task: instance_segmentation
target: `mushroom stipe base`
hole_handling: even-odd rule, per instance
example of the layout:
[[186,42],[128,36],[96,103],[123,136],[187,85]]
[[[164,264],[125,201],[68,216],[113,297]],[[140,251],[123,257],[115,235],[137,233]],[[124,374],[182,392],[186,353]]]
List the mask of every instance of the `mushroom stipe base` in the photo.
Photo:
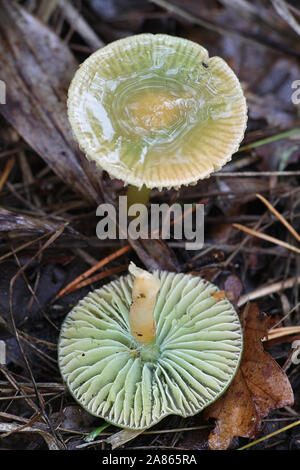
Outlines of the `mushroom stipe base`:
[[119,427],[138,430],[149,428],[171,413],[185,417],[197,414],[221,396],[230,384],[238,368],[242,353],[243,337],[239,318],[232,304],[226,299],[218,301],[212,294],[219,290],[215,285],[198,277],[190,275],[155,271],[154,275],[160,280],[161,284],[154,310],[156,333],[152,342],[144,344],[138,342],[130,331],[129,316],[134,278],[131,274],[119,278],[90,293],[75,306],[67,316],[62,326],[58,347],[58,358],[61,374],[70,392],[78,403],[90,413]]

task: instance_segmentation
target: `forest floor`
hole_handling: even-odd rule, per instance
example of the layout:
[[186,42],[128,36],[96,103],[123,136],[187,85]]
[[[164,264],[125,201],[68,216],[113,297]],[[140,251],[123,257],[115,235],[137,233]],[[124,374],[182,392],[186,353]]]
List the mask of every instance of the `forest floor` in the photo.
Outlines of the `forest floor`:
[[[264,360],[271,369],[271,378],[282,394],[270,398],[264,374],[256,378],[248,397],[247,407],[251,401],[251,411],[245,411],[245,402],[236,405],[241,424],[254,413],[255,426],[237,426],[219,411],[186,418],[169,416],[156,425],[119,446],[132,452],[138,449],[167,450],[237,449],[251,444],[250,450],[300,450],[300,368],[297,347],[300,343],[300,243],[300,187],[300,112],[299,101],[300,68],[299,57],[300,12],[296,2],[270,1],[187,0],[183,1],[91,0],[70,2],[25,0],[19,2],[0,0],[0,78],[6,85],[6,104],[0,104],[0,337],[5,344],[6,358],[0,366],[0,448],[9,450],[72,449],[107,449],[119,429],[111,425],[106,427],[89,443],[83,438],[104,424],[103,420],[90,415],[75,402],[64,386],[57,364],[57,341],[62,322],[72,307],[90,291],[116,278],[118,273],[126,270],[130,261],[148,269],[157,268],[194,274],[214,283],[229,295],[243,316],[252,311],[254,321],[263,313],[264,321],[252,360],[257,362],[256,370]],[[123,183],[97,170],[87,162],[72,138],[66,112],[66,97],[69,84],[79,64],[98,48],[115,40],[144,32],[171,34],[192,40],[207,48],[210,56],[220,56],[231,66],[242,84],[248,105],[248,123],[244,139],[239,150],[222,170],[195,185],[175,190],[152,191],[150,202],[201,203],[205,205],[205,241],[202,250],[186,251],[183,243],[176,240],[130,243],[126,240],[107,241],[96,238],[96,208],[99,203],[114,200],[125,192]],[[63,292],[65,286],[101,261],[85,285],[76,284],[73,291]],[[216,436],[216,412],[223,436]],[[294,393],[293,402],[288,391],[289,385]],[[233,405],[227,401],[223,406],[230,410]],[[263,391],[259,397],[254,387]],[[251,341],[249,330],[245,335]],[[228,439],[224,441],[225,427]]]

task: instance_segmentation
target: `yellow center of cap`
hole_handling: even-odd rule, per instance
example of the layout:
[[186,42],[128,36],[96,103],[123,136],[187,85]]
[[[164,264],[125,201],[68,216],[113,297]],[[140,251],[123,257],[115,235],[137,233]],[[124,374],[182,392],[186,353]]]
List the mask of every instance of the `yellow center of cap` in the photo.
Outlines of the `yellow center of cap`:
[[137,126],[148,131],[154,131],[166,128],[174,123],[180,116],[180,108],[178,99],[166,92],[156,91],[158,92],[148,91],[147,93],[143,93],[138,96],[135,96],[134,100],[130,102],[128,107]]

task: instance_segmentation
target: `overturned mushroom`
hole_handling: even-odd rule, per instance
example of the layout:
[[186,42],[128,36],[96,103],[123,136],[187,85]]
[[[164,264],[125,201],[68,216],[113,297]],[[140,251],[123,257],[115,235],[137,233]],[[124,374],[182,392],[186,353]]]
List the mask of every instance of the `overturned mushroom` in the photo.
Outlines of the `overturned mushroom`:
[[142,429],[150,427],[169,414],[176,414],[185,417],[196,414],[217,399],[227,389],[235,374],[241,357],[242,347],[242,333],[238,315],[227,298],[219,300],[214,294],[219,289],[211,283],[193,275],[154,271],[153,275],[131,264],[130,273],[90,293],[76,305],[67,316],[62,326],[58,348],[59,364],[62,376],[71,394],[89,412],[123,428]]

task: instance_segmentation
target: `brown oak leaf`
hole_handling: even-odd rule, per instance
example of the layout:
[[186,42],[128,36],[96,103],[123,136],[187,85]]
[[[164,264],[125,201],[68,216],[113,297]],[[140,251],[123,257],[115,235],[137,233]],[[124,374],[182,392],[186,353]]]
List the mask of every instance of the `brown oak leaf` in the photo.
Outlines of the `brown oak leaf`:
[[268,316],[260,312],[255,305],[250,305],[245,323],[244,334],[244,350],[240,366],[233,381],[228,389],[221,398],[205,410],[204,415],[205,419],[216,418],[216,423],[208,438],[209,447],[214,450],[224,450],[228,448],[234,436],[238,436],[250,438],[255,438],[261,429],[262,420],[272,410],[293,404],[294,400],[293,392],[287,376],[275,360],[263,349],[262,340],[267,334],[268,324]]

